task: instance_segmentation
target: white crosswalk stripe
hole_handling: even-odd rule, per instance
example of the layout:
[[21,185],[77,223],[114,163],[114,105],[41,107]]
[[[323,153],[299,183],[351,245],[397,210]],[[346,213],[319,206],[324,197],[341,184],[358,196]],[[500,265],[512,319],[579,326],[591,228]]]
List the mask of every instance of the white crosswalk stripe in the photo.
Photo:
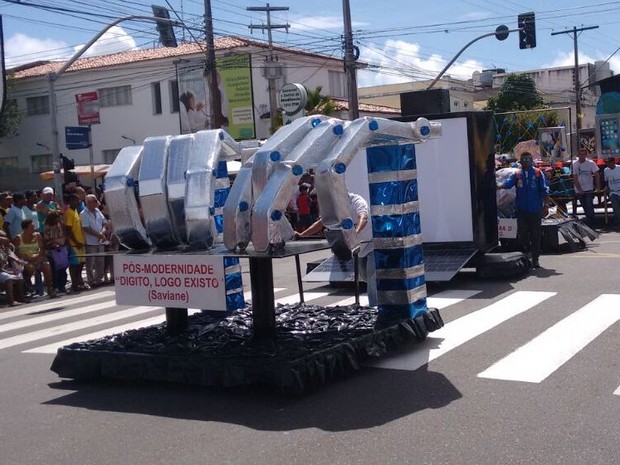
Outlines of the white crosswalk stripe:
[[[115,291],[103,291],[105,292],[90,293],[71,298],[60,300],[51,300],[40,303],[34,303],[25,305],[13,310],[3,311],[5,310],[0,311],[0,321],[20,316],[31,315],[48,310],[68,307],[74,304],[87,302],[103,298],[115,297]],[[114,302],[113,298],[110,302]]]
[[42,315],[21,321],[17,321],[1,325],[0,326],[0,333],[8,332],[17,329],[22,329],[28,327],[63,319],[76,316],[116,307],[116,303],[113,301],[108,301],[98,304],[90,305],[70,310]]
[[[31,354],[55,354],[59,348],[75,342],[91,340],[134,329],[164,323],[164,308],[145,306],[136,307],[116,306],[114,299],[114,290],[81,294],[83,295],[36,303],[13,309],[0,310],[0,321],[11,319],[0,324],[0,350],[30,344],[21,351]],[[540,383],[551,375],[605,331],[620,320],[620,295],[603,294],[557,323],[546,329],[539,335],[480,373],[477,377],[498,380]],[[471,340],[502,324],[509,324],[510,319],[532,309],[557,294],[552,292],[528,291],[517,291],[499,298],[491,304],[470,312],[446,324],[443,328],[430,334],[426,341],[371,363],[370,367],[412,371],[454,350]],[[459,308],[458,304],[473,298],[483,291],[477,290],[446,290],[427,297],[428,307],[444,310],[450,307]],[[321,305],[342,306],[354,304],[355,297],[334,289],[319,288],[304,292],[304,300],[309,303],[320,302]],[[285,306],[300,301],[296,289],[277,288],[273,291],[282,295],[274,301]],[[360,297],[360,305],[368,305],[368,296],[363,293]],[[612,394],[620,396],[620,385]],[[189,309],[190,315],[201,311],[197,309]],[[92,317],[79,319],[88,314],[97,314]],[[1,338],[8,332],[19,333]],[[60,335],[75,333],[64,339]]]
[[613,324],[620,320],[620,295],[612,295],[606,294],[598,297],[587,305],[565,318],[529,342],[478,375],[479,377],[496,379],[539,383],[559,368],[594,339]]
[[[47,353],[54,354],[61,347],[77,342],[92,340],[119,333],[144,327],[160,324],[165,321],[165,315],[162,315],[113,327],[83,335],[61,341],[27,350],[23,351],[25,353]],[[200,312],[200,309],[190,309],[188,312],[189,315]],[[158,309],[162,311],[164,309]]]
[[397,356],[385,358],[370,364],[375,367],[413,371],[443,355],[479,335],[491,329],[509,319],[532,308],[555,294],[551,292],[518,291],[505,298],[480,310],[476,311],[451,322],[431,334],[416,350]]
[[0,340],[0,349],[11,347],[57,335],[79,330],[90,326],[94,326],[131,317],[153,311],[154,307],[140,306],[142,307],[135,307],[96,317],[32,332],[19,335]]

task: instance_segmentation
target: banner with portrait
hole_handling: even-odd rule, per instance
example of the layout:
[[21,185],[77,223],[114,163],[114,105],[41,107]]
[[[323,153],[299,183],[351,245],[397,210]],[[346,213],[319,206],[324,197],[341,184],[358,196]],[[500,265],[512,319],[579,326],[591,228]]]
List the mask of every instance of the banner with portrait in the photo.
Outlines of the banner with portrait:
[[[223,121],[222,127],[236,140],[251,139],[255,137],[251,67],[251,58],[249,54],[224,56],[216,58],[217,86],[220,97],[220,120]],[[179,95],[179,106],[181,133],[191,133],[204,129],[215,129],[208,81],[204,74],[205,60],[193,60],[177,64],[177,75]]]

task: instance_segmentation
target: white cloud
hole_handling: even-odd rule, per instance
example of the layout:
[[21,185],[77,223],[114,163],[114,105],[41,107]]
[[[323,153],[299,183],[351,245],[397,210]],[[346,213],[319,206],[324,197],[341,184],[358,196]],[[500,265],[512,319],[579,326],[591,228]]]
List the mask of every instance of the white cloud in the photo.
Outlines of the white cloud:
[[65,59],[71,56],[71,50],[65,42],[49,39],[40,39],[28,36],[21,33],[16,33],[5,41],[5,59],[7,68],[9,68],[28,63],[40,60],[56,60]]
[[[551,62],[543,65],[541,68],[546,68],[570,66],[574,66],[574,52],[559,52],[555,59]],[[582,53],[578,54],[580,64],[593,63],[596,61],[604,61],[608,59],[608,56],[604,56],[602,53],[598,53],[596,58]],[[615,55],[609,59],[610,69],[617,75],[620,71],[620,56]]]
[[[83,56],[97,56],[117,53],[129,50],[133,50],[137,49],[135,40],[120,26],[113,26],[85,52]],[[76,52],[82,48],[84,44],[73,47]]]
[[[448,60],[435,53],[424,58],[419,44],[398,40],[387,40],[381,49],[364,47],[361,48],[360,60],[380,69],[373,71],[359,71],[359,87],[383,85],[419,80],[432,79],[446,66]],[[482,64],[474,59],[454,63],[445,74],[458,79],[470,79],[473,72],[482,68]]]
[[[64,42],[52,39],[40,39],[21,33],[16,33],[5,41],[5,59],[7,68],[42,60],[67,60],[77,51],[85,45],[71,46]],[[94,56],[117,53],[124,51],[137,49],[135,40],[119,26],[114,26],[108,31],[85,52],[84,56]]]
[[478,20],[486,19],[490,17],[491,17],[491,13],[488,11],[474,11],[461,16],[461,20],[473,21]]
[[[289,22],[291,26],[290,31],[296,31],[318,29],[336,30],[340,33],[343,28],[343,20],[342,16],[311,16],[291,15],[289,18]],[[367,24],[368,23],[352,21],[352,28],[358,28],[369,25]]]

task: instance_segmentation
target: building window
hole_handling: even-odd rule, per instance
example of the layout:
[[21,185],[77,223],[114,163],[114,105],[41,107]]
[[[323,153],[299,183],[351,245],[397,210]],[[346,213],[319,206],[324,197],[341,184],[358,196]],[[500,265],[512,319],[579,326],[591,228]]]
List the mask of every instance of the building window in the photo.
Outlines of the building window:
[[53,158],[52,154],[43,154],[41,155],[37,155],[31,156],[31,171],[34,173],[39,173],[47,171],[51,171],[53,168],[53,164],[52,160]]
[[171,113],[179,113],[179,89],[177,80],[169,80],[170,103],[170,109]]
[[49,104],[49,96],[45,95],[45,96],[30,97],[26,98],[27,108],[27,115],[31,116],[35,115],[48,114],[50,113]]
[[16,172],[18,169],[18,157],[8,157],[6,158],[0,158],[0,174],[6,174]]
[[102,151],[103,159],[104,163],[107,164],[112,164],[115,160],[121,149],[108,149]]
[[346,75],[341,72],[332,71],[328,70],[329,88],[330,95],[337,98],[348,98],[347,94],[346,79]]
[[468,103],[466,101],[464,104],[465,109],[466,108],[468,107]]
[[107,107],[127,105],[132,105],[132,100],[131,85],[124,85],[126,86],[121,86],[97,89],[100,107]]
[[159,82],[155,82],[151,84],[152,95],[153,111],[154,115],[162,114],[162,105],[161,90],[161,86]]

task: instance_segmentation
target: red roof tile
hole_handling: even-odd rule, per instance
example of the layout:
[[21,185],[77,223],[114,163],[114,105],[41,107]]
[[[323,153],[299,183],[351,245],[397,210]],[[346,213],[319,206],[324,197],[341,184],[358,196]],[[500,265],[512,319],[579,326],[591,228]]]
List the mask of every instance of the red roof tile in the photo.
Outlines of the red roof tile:
[[[94,69],[145,61],[174,57],[180,57],[205,53],[206,47],[204,43],[194,43],[181,44],[176,48],[164,47],[126,51],[114,54],[81,58],[71,65],[66,72]],[[39,61],[34,63],[13,68],[15,80],[46,75],[52,72],[57,72],[64,65],[64,61]],[[252,46],[264,48],[268,48],[268,43],[230,36],[215,39],[214,43],[216,51],[221,51]],[[336,58],[293,48],[274,46],[274,50],[341,61]]]

